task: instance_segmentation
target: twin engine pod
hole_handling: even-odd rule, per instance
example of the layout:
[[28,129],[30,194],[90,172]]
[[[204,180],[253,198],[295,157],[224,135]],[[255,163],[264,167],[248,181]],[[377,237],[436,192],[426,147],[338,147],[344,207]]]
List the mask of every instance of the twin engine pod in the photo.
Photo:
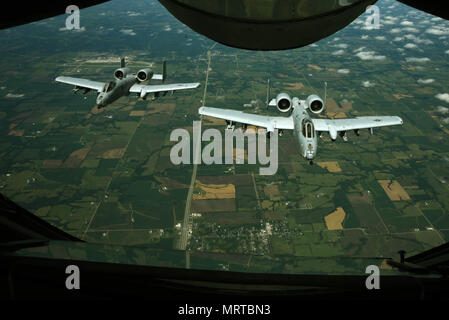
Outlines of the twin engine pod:
[[309,96],[308,96],[306,100],[306,105],[310,111],[314,113],[315,114],[319,114],[325,111],[325,106],[323,100],[318,96],[314,94]]
[[154,73],[153,72],[151,69],[147,68],[146,68],[138,71],[137,75],[137,79],[141,82],[148,80],[152,78]]
[[[314,94],[307,97],[305,101],[306,106],[311,112],[315,114],[319,114],[325,111],[325,105],[322,99]],[[289,112],[293,106],[292,99],[289,94],[285,93],[281,93],[276,96],[276,106],[280,112]]]
[[[148,80],[152,78],[154,73],[151,69],[147,68],[138,71],[136,78],[141,82]],[[118,80],[122,80],[122,79],[127,77],[128,74],[130,74],[130,69],[125,67],[124,68],[120,68],[114,71],[114,77]]]
[[276,100],[276,105],[279,111],[282,112],[288,112],[291,110],[292,106],[292,100],[289,94],[285,93],[281,93],[277,95]]
[[121,68],[120,68],[116,70],[115,69],[114,76],[117,80],[120,80],[124,78],[130,73],[130,69],[125,67]]

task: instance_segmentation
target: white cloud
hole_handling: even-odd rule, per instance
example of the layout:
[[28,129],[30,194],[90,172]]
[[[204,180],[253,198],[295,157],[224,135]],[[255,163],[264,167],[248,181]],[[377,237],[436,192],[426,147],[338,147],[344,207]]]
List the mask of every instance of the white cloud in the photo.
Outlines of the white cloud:
[[127,35],[134,36],[137,34],[132,30],[134,29],[121,29],[120,31],[121,33]]
[[344,49],[348,48],[348,45],[343,43],[339,44],[333,45],[335,47]]
[[338,69],[337,72],[341,74],[346,74],[350,73],[350,70],[348,69]]
[[163,30],[168,32],[172,30],[172,29],[170,25],[166,25]]
[[439,93],[441,94],[437,94],[435,97],[440,100],[449,103],[449,94],[447,93]]
[[396,21],[400,18],[393,16],[386,16],[385,19],[395,21]]
[[419,30],[415,28],[411,27],[405,27],[407,28],[403,28],[402,31],[415,33],[419,32]]
[[7,98],[13,98],[11,99],[19,98],[23,98],[25,94],[18,94],[8,93],[8,94],[4,96]]
[[449,28],[433,27],[435,28],[430,28],[426,30],[426,34],[427,33],[434,35],[448,35],[449,33]]
[[412,49],[413,48],[417,48],[417,45],[412,43],[406,43],[408,44],[404,45],[405,48]]
[[374,87],[375,85],[375,83],[368,81],[363,81],[362,84],[363,87],[367,88]]
[[432,41],[428,39],[422,39],[412,34],[408,34],[404,36],[404,37],[409,40],[413,40],[415,43],[422,44],[427,44],[425,45],[433,44],[433,41]]
[[438,112],[442,114],[447,114],[449,112],[449,108],[441,106],[438,106],[437,108],[437,112]]
[[432,41],[428,39],[415,38],[414,41],[415,43],[428,45],[433,44],[433,41]]
[[421,58],[415,57],[410,57],[406,58],[407,63],[408,62],[412,62],[421,63],[430,61],[430,59],[426,57]]
[[396,37],[392,40],[396,42],[401,41],[405,38],[402,37]]
[[434,82],[434,79],[419,79],[416,81],[420,84],[429,84]]
[[345,51],[341,49],[342,50],[339,50],[332,52],[332,55],[341,55],[345,53]]
[[400,33],[402,30],[399,28],[394,28],[390,30],[390,33],[396,34],[394,33]]
[[376,55],[374,51],[361,51],[357,53],[356,52],[356,56],[360,58],[362,60],[384,60],[386,57],[382,55]]
[[128,16],[132,17],[135,16],[140,16],[143,14],[141,13],[135,12],[129,11],[127,12]]
[[377,40],[381,40],[382,41],[386,40],[386,37],[384,36],[376,36],[375,39]]
[[413,22],[406,20],[405,20],[400,23],[400,24],[404,26],[412,26],[413,24]]
[[369,38],[369,36],[367,35],[363,35],[362,34],[361,39],[365,40]]

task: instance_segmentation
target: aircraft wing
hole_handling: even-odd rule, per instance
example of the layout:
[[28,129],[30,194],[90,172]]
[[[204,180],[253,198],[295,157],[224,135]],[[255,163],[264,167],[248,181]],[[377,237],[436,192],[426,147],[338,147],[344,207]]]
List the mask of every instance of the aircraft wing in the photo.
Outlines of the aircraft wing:
[[316,131],[324,131],[329,132],[334,130],[338,132],[339,131],[343,131],[361,129],[367,129],[377,127],[397,125],[403,124],[403,120],[397,116],[366,116],[362,117],[358,117],[349,119],[312,119]]
[[55,81],[59,82],[73,85],[77,87],[82,88],[94,90],[96,90],[99,92],[101,92],[105,85],[105,83],[101,82],[93,81],[86,79],[77,78],[62,76],[60,76],[55,79]]
[[273,129],[294,129],[294,125],[292,117],[275,117],[267,116],[245,113],[241,111],[227,109],[223,109],[207,107],[199,107],[199,114],[213,117],[235,122],[238,123],[242,123],[266,128],[270,132],[275,130]]
[[130,92],[135,93],[139,93],[140,97],[144,98],[148,93],[152,93],[172,91],[189,89],[193,89],[199,87],[201,83],[181,83],[177,84],[173,84],[155,85],[147,85],[135,84],[130,88]]

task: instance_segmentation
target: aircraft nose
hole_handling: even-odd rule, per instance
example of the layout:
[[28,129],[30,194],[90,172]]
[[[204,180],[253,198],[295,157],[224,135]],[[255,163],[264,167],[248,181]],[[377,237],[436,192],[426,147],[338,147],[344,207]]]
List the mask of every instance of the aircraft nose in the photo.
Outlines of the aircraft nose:
[[98,106],[102,107],[104,105],[103,102],[103,97],[101,96],[99,96],[96,101]]
[[306,156],[307,160],[313,160],[314,158],[314,151],[313,146],[312,144],[308,144],[308,147],[306,152]]

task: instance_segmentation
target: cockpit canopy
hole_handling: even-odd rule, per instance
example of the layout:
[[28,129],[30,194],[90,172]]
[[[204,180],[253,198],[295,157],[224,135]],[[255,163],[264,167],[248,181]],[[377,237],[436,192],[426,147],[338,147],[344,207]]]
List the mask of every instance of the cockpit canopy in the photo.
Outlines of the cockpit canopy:
[[116,84],[116,82],[114,81],[110,81],[108,84],[107,82],[103,88],[102,92],[107,93],[105,92],[109,92],[115,88]]
[[302,123],[302,132],[303,136],[310,139],[310,138],[314,138],[315,134],[315,132],[313,124],[310,120],[306,119],[304,119]]

